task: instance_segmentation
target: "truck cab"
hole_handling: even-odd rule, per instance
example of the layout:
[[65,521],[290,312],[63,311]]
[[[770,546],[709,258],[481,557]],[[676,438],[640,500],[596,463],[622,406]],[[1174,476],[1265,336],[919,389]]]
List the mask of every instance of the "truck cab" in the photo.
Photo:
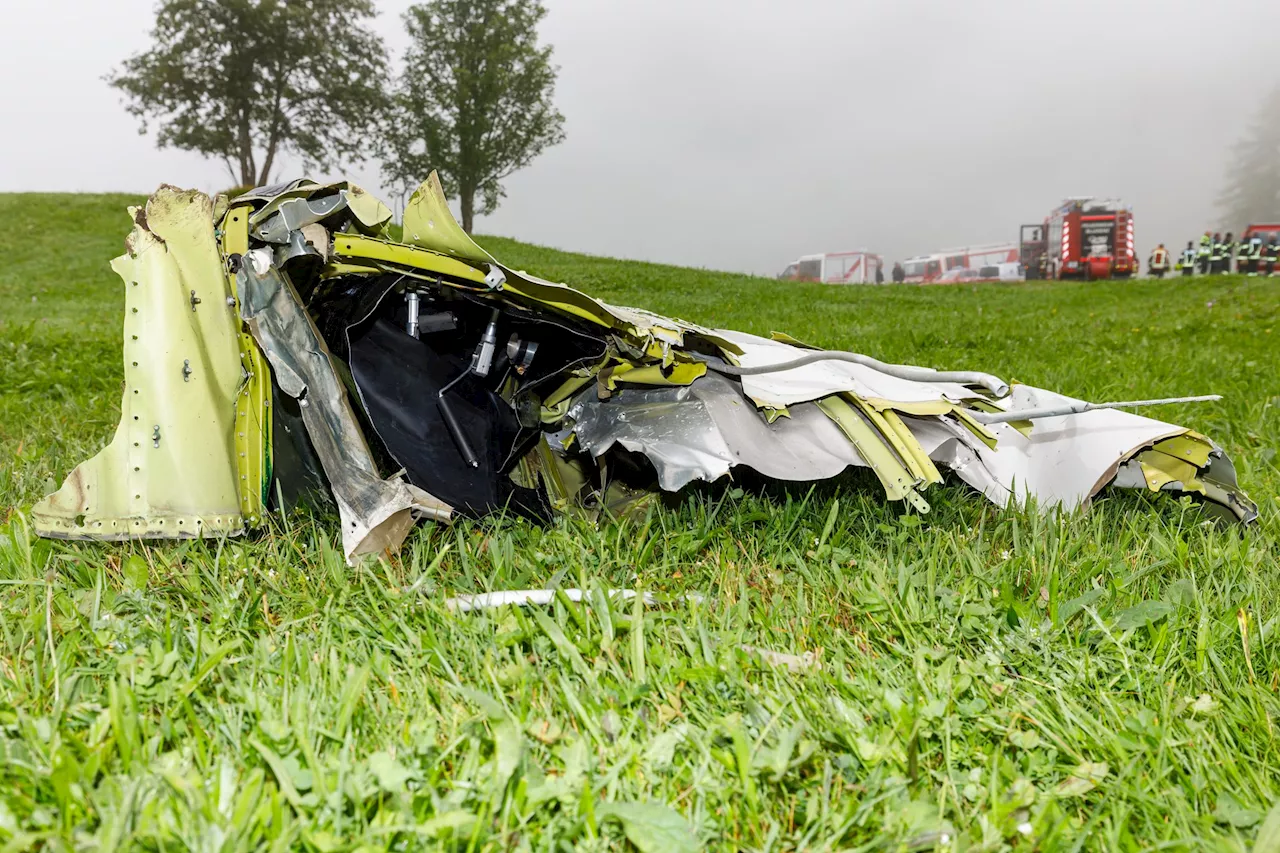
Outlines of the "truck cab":
[[1280,243],[1280,224],[1250,224],[1243,233],[1241,237],[1241,242],[1248,242],[1258,238],[1264,246],[1275,242]]
[[909,283],[925,283],[937,281],[944,274],[943,259],[939,256],[918,256],[906,259],[903,263],[905,281]]

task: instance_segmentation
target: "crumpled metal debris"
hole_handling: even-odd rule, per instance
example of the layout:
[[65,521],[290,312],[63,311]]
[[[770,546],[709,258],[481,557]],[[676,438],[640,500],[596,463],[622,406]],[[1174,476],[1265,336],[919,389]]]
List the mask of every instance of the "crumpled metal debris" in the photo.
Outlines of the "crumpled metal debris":
[[815,405],[807,402],[789,408],[788,416],[768,422],[729,379],[710,372],[687,386],[627,389],[604,401],[585,394],[568,411],[579,446],[599,458],[616,445],[643,454],[654,464],[662,490],[675,491],[696,480],[714,481],[728,474],[734,466],[744,465],[765,476],[782,480],[803,481],[828,479],[852,466],[865,464],[837,425]]
[[305,428],[324,470],[340,514],[344,551],[349,556],[377,552],[400,545],[413,523],[411,510],[447,521],[452,508],[428,494],[397,479],[382,479],[330,358],[329,351],[293,287],[263,250],[255,250],[242,260],[237,276],[241,317],[268,358],[279,389],[298,402]]
[[408,202],[399,234],[387,207],[353,184],[297,181],[254,190],[233,200],[162,187],[137,215],[128,255],[114,262],[126,285],[126,390],[121,428],[108,450],[81,466],[32,513],[42,535],[92,539],[234,534],[257,524],[278,495],[298,493],[298,484],[327,490],[339,508],[346,556],[397,548],[414,516],[440,519],[508,510],[537,519],[559,512],[622,512],[647,505],[646,496],[749,470],[776,480],[814,482],[860,466],[874,471],[888,498],[928,512],[927,489],[949,472],[1003,507],[1034,499],[1043,507],[1083,508],[1107,485],[1192,496],[1235,521],[1252,522],[1257,510],[1238,487],[1232,463],[1211,440],[1191,430],[1114,408],[1102,408],[984,373],[887,364],[864,354],[817,351],[781,333],[769,338],[716,329],[600,301],[574,289],[500,264],[456,225],[434,173]]

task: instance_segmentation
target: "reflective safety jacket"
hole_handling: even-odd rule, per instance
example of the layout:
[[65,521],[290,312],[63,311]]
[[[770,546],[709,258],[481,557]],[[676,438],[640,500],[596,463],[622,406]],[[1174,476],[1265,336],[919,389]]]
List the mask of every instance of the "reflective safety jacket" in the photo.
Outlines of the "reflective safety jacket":
[[1197,253],[1195,249],[1188,247],[1182,251],[1182,256],[1181,263],[1183,267],[1189,267],[1194,266]]
[[1167,269],[1169,260],[1167,250],[1160,248],[1156,248],[1152,253],[1149,263],[1152,270],[1160,270]]
[[1228,257],[1229,247],[1225,242],[1217,241],[1212,244],[1212,253],[1211,258],[1215,261],[1220,261]]
[[1249,258],[1252,260],[1261,260],[1263,253],[1263,248],[1261,240],[1255,240],[1251,241],[1249,252]]
[[1203,235],[1199,242],[1198,257],[1207,258],[1211,256],[1213,245],[1212,238],[1208,235]]

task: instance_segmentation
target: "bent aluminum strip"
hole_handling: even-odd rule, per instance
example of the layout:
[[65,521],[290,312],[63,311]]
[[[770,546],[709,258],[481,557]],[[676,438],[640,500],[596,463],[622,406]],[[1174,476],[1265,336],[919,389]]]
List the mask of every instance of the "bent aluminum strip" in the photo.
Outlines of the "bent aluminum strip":
[[[849,392],[863,398],[885,399],[905,403],[931,403],[939,401],[961,401],[981,396],[960,383],[947,381],[906,379],[891,375],[866,365],[836,361],[820,361],[812,364],[773,373],[741,377],[745,393],[760,405],[778,408]],[[717,330],[717,334],[738,346],[743,352],[736,358],[739,366],[754,367],[792,361],[809,353],[804,349],[754,335],[728,330]]]

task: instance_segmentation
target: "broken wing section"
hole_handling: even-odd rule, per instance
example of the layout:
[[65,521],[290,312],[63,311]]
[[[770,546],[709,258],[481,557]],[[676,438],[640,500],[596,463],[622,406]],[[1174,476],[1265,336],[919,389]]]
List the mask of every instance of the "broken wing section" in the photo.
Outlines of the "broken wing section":
[[1218,507],[1224,520],[1251,523],[1258,518],[1257,506],[1238,486],[1234,465],[1222,450],[1206,437],[1191,431],[1160,441],[1132,456],[1119,468],[1113,485],[1124,488],[1144,488],[1153,491],[1192,495],[1210,507]]
[[[680,388],[628,389],[604,397],[595,386],[578,392],[567,412],[576,444],[601,464],[614,446],[644,455],[655,468],[661,489],[673,492],[696,480],[715,481],[741,465],[778,480],[811,481],[833,477],[850,465],[871,468],[892,500],[903,500],[926,512],[925,489],[941,480],[941,466],[1000,506],[1020,506],[1031,500],[1046,508],[1083,509],[1107,484],[1194,496],[1244,523],[1256,518],[1256,508],[1237,486],[1231,462],[1212,442],[1182,427],[1110,408],[1046,418],[1034,413],[1084,402],[1025,385],[1014,386],[1010,395],[997,401],[978,389],[1002,382],[982,374],[936,374],[943,382],[904,378],[928,370],[907,365],[883,365],[884,370],[853,362],[822,362],[735,378],[716,372],[734,368],[708,361],[711,370]],[[737,360],[747,365],[789,364],[801,351],[781,343],[721,330],[743,350]],[[1025,411],[1033,418],[997,423],[979,423],[978,415]]]
[[170,538],[240,534],[244,528],[236,474],[234,430],[235,402],[242,377],[237,317],[227,304],[229,291],[215,235],[213,202],[202,193],[161,186],[142,209],[134,209],[135,226],[126,243],[128,252],[111,263],[125,286],[124,383],[120,423],[109,446],[71,472],[61,488],[32,508],[33,525],[42,536],[70,539]]
[[[996,439],[994,446],[970,444],[978,464],[969,461],[958,474],[997,502],[1020,504],[1032,496],[1043,506],[1084,507],[1107,485],[1191,496],[1222,509],[1230,517],[1246,524],[1257,517],[1256,505],[1239,489],[1230,459],[1210,440],[1186,428],[1133,413],[1112,409],[1100,409],[1068,415],[1038,418],[1021,428],[1008,423],[994,423],[984,426]],[[998,402],[997,408],[1013,412],[1079,404],[1084,401],[1030,386],[1016,385],[1007,399]],[[998,500],[993,492],[1007,495],[1004,501]]]

